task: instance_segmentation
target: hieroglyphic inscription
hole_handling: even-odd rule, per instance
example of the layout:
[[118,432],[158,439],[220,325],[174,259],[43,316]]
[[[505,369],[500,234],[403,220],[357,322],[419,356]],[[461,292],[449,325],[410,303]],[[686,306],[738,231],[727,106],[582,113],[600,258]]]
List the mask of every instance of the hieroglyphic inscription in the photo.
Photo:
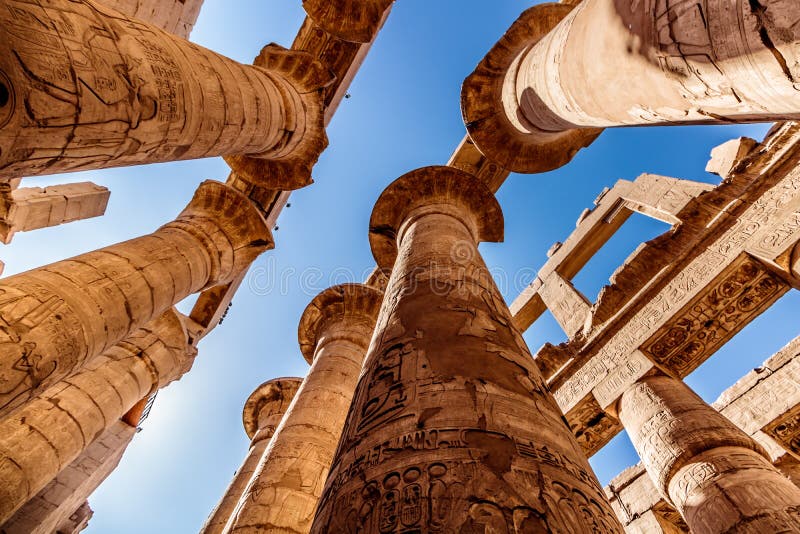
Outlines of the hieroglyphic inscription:
[[798,405],[765,427],[763,431],[777,441],[783,447],[795,455],[800,457],[800,405]]
[[680,376],[685,376],[738,332],[742,327],[772,304],[789,289],[789,285],[784,281],[747,256],[743,256],[728,269],[715,284],[707,288],[676,315],[675,319],[660,329],[652,339],[643,345],[641,350],[657,362]]

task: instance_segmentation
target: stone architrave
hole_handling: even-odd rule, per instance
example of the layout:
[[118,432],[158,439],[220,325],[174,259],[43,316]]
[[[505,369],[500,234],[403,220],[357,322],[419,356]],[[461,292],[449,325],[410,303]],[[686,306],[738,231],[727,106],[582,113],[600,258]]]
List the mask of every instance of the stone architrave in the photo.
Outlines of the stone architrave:
[[184,39],[188,39],[203,5],[203,0],[100,0],[105,4],[126,15],[152,24]]
[[243,412],[243,421],[246,433],[252,442],[246,458],[234,477],[219,504],[212,512],[201,530],[201,534],[219,534],[223,532],[244,492],[270,441],[302,382],[301,378],[278,378],[263,383],[250,395],[245,404]]
[[359,284],[343,284],[326,289],[310,303],[304,312],[299,325],[299,340],[302,353],[311,367],[257,469],[226,532],[238,534],[271,531],[290,533],[308,533],[348,413],[382,301],[382,293],[371,287]]
[[[305,159],[316,159],[326,143],[323,122],[322,87],[330,81],[327,71],[308,54],[286,51],[274,45],[266,48],[253,66],[241,64],[91,0],[7,0],[0,15],[0,179],[119,166],[218,156],[248,156],[258,159],[285,159],[300,151]],[[294,182],[272,184],[279,189],[293,189],[308,184],[310,177],[297,177]],[[269,174],[250,177],[268,181]],[[236,172],[248,172],[248,166],[237,167]]]
[[186,297],[208,287],[229,281],[244,271],[259,254],[273,246],[271,233],[259,211],[244,195],[219,182],[206,181],[199,187],[190,203],[176,219],[150,234],[0,280],[0,419],[33,396],[81,367],[89,358],[102,353]]
[[765,122],[800,119],[800,3],[793,1],[708,0],[704,2],[641,2],[610,0],[584,0],[576,5],[540,4],[524,12],[462,86],[462,109],[469,134],[481,152],[507,169],[518,172],[543,172],[566,164],[580,148],[592,142],[602,128],[616,126],[746,122]]
[[170,310],[116,346],[90,361],[77,373],[59,382],[0,423],[0,522],[5,520],[49,483],[107,430],[144,398],[182,376],[191,366],[197,351],[188,344],[188,335],[182,318],[175,310]]
[[115,469],[130,442],[136,433],[136,428],[122,421],[117,421],[89,446],[86,450],[22,507],[7,521],[0,526],[0,531],[4,534],[50,534],[61,531],[60,524],[65,523],[69,524],[71,516]]
[[502,240],[502,215],[497,201],[484,183],[465,172],[447,167],[427,167],[402,176],[383,192],[372,213],[369,239],[379,268],[392,269],[379,319],[340,444],[312,527],[313,533],[340,532],[388,533],[413,532],[623,532],[597,480],[542,379],[477,249],[477,242]]
[[680,380],[663,375],[645,376],[623,393],[617,405],[619,416],[657,489],[679,511],[693,534],[718,534],[734,532],[800,532],[800,489],[773,466],[766,451],[744,432],[707,404]]

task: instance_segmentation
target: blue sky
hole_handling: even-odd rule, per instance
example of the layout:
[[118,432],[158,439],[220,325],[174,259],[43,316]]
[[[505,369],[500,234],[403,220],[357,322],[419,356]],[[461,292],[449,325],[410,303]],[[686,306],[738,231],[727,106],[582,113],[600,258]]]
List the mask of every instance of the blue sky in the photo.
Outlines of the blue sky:
[[[330,126],[330,146],[314,170],[315,184],[294,194],[275,231],[276,248],[259,259],[237,295],[224,323],[202,342],[193,371],[160,393],[150,417],[128,450],[119,468],[90,499],[95,514],[86,533],[196,533],[245,456],[248,444],[241,422],[242,404],[254,388],[263,381],[280,376],[304,376],[308,367],[299,352],[296,331],[301,312],[316,293],[337,282],[359,280],[374,266],[367,240],[368,219],[374,202],[385,186],[407,171],[426,165],[445,163],[464,134],[459,105],[460,83],[511,23],[532,2],[512,0],[403,0],[399,1]],[[504,274],[499,286],[510,303],[546,260],[545,251],[570,233],[577,218],[604,187],[645,172],[715,183],[718,178],[703,171],[711,148],[731,138],[746,135],[760,139],[769,125],[743,126],[650,128],[609,130],[565,168],[542,175],[512,175],[497,194],[506,218],[506,242],[480,246],[489,267]],[[89,180],[110,187],[112,194],[107,214],[101,218],[19,235],[1,254],[9,275],[150,232],[179,213],[202,179],[226,179],[228,167],[218,158],[25,180],[26,187]],[[304,17],[300,0],[206,0],[191,40],[246,63],[270,40],[289,47]],[[686,380],[706,399],[713,402],[720,392],[799,333],[792,313],[800,304],[798,293],[793,291]],[[662,223],[635,215],[576,279],[576,285],[591,301],[616,267],[642,242],[667,230]],[[602,484],[637,459],[624,433],[592,460]],[[565,336],[547,313],[524,335],[533,352],[546,341],[561,342]]]

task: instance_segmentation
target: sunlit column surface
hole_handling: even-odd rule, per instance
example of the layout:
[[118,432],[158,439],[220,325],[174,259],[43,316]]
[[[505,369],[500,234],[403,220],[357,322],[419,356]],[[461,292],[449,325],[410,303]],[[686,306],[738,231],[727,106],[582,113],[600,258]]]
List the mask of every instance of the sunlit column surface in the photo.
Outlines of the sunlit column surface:
[[392,271],[370,349],[312,530],[316,533],[341,532],[622,532],[593,473],[543,381],[519,332],[512,325],[512,318],[477,249],[477,242],[502,240],[503,222],[499,205],[484,183],[470,175],[449,167],[425,167],[401,177],[384,191],[372,212],[369,237],[378,266]]
[[268,381],[259,386],[248,398],[243,411],[243,420],[246,432],[251,441],[250,449],[241,467],[239,468],[220,502],[210,515],[200,532],[204,534],[218,534],[223,532],[260,461],[274,433],[295,395],[303,379],[298,378],[280,378]]
[[[320,88],[330,77],[309,55],[268,46],[256,60],[257,66],[244,65],[90,0],[7,0],[0,12],[0,179],[117,166],[227,155],[247,155],[257,158],[287,158],[296,150],[315,160],[325,145]],[[301,184],[286,183],[284,189],[293,189]]]
[[5,520],[53,479],[110,427],[115,424],[142,399],[180,377],[191,367],[196,350],[188,344],[188,335],[182,320],[177,312],[170,310],[116,346],[90,361],[81,371],[59,382],[0,423],[0,521]]
[[619,402],[619,416],[656,487],[680,512],[694,534],[716,534],[736,532],[771,533],[800,531],[800,489],[772,465],[765,451],[750,437],[706,403],[680,380],[661,375],[641,379],[624,393]]
[[204,288],[229,281],[245,270],[260,253],[272,246],[271,234],[261,214],[246,197],[224,184],[207,180],[199,187],[190,203],[176,219],[151,234],[0,280],[0,418],[37,393],[78,369],[90,358],[105,351],[186,297]]
[[793,0],[711,0],[696,3],[619,0],[585,0],[574,6],[544,3],[525,12],[465,82],[462,103],[470,136],[484,154],[512,171],[541,172],[561,166],[599,133],[598,127],[703,123],[757,122],[800,118],[800,3]]
[[306,309],[300,322],[299,337],[301,349],[311,368],[274,436],[245,493],[228,531],[237,533],[274,532],[305,533],[309,531],[323,486],[335,452],[353,396],[381,303],[382,293],[366,285],[344,284],[327,289],[315,298]]

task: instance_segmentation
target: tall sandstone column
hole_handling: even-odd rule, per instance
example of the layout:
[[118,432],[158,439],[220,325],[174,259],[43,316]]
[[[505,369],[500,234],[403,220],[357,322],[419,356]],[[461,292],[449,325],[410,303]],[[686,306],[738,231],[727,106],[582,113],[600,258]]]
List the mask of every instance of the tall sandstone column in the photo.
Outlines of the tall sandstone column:
[[699,123],[762,122],[800,118],[800,3],[792,0],[710,0],[695,3],[622,0],[584,0],[576,5],[542,4],[525,12],[463,85],[462,105],[470,136],[483,153],[514,172],[541,172],[563,165],[605,127]]
[[300,321],[299,339],[302,352],[311,367],[293,402],[275,434],[247,489],[227,532],[240,534],[262,532],[307,533],[310,529],[327,474],[331,464],[353,396],[381,303],[382,293],[371,287],[359,284],[344,284],[327,289],[315,298],[306,309]]
[[314,524],[312,533],[343,532],[384,533],[414,532],[622,532],[593,473],[548,390],[477,249],[477,242],[502,240],[503,228],[501,209],[486,185],[471,175],[449,167],[427,167],[402,176],[383,192],[372,213],[369,238],[378,267],[392,270],[374,336]]
[[680,512],[693,533],[698,534],[800,532],[800,489],[772,465],[766,452],[749,436],[702,400],[680,380],[661,375],[642,378],[623,394],[618,404],[619,416],[656,487]]
[[206,181],[199,187],[190,203],[176,219],[151,234],[0,280],[0,419],[34,395],[80,368],[89,358],[102,353],[186,297],[207,287],[228,282],[245,270],[260,253],[273,246],[270,231],[258,210],[244,195],[219,182]]
[[130,442],[136,433],[136,428],[122,421],[117,421],[99,437],[78,457],[55,478],[24,505],[7,521],[0,526],[0,534],[52,534],[60,531],[59,525],[68,520],[73,513],[80,508],[105,479],[113,472]]
[[270,441],[302,382],[301,378],[278,378],[263,383],[250,395],[245,404],[243,412],[243,421],[246,433],[251,440],[251,445],[246,458],[234,477],[219,504],[212,512],[201,530],[201,534],[221,534],[236,508]]
[[188,344],[188,337],[182,319],[177,312],[170,310],[118,345],[92,360],[79,372],[53,386],[11,416],[0,422],[0,522],[5,520],[51,481],[108,429],[144,398],[182,376],[192,365],[196,350]]
[[[268,46],[256,61],[259,67],[243,65],[92,0],[7,0],[0,12],[0,179],[108,167],[225,155],[247,155],[257,158],[284,158],[295,150],[316,152],[307,156],[315,160],[326,144],[321,87],[330,77],[309,55]],[[289,182],[283,189],[296,188]]]

